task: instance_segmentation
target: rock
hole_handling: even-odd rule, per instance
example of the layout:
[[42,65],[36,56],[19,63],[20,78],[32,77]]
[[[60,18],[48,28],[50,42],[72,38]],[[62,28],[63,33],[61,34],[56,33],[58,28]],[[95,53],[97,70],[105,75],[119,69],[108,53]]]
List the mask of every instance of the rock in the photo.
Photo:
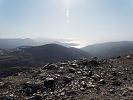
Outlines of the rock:
[[131,59],[131,56],[129,55],[126,56],[127,59]]
[[86,82],[84,81],[82,81],[81,84],[83,87],[84,88],[88,87],[87,86]]
[[66,95],[69,96],[73,96],[77,95],[77,91],[73,90],[68,90],[67,92],[66,90]]
[[127,77],[124,77],[123,80],[128,80]]
[[42,96],[38,95],[34,95],[34,96],[28,98],[27,100],[43,100]]
[[118,70],[115,68],[110,69],[114,72],[116,72]]
[[118,73],[114,72],[110,75],[115,76],[117,76],[117,74]]
[[95,85],[91,82],[90,81],[87,85],[88,88],[95,88],[97,86]]
[[[133,66],[133,61],[131,60],[125,59],[125,57],[121,57],[119,60],[119,58],[115,59],[106,59],[102,61],[100,60],[91,58],[72,61],[73,62],[69,61],[66,63],[62,63],[58,62],[55,64],[46,64],[42,71],[42,68],[32,69],[31,71],[25,72],[21,72],[21,74],[17,76],[12,76],[0,79],[0,96],[1,95],[7,96],[7,98],[19,99],[20,98],[26,100],[24,99],[31,100],[108,100],[119,99],[123,100],[132,98],[133,96],[133,89],[132,85],[133,81],[132,82],[133,76],[132,78],[133,69],[132,64]],[[2,100],[3,100],[3,96],[2,99],[0,97],[0,100]],[[6,83],[9,82],[8,84]]]
[[121,58],[121,56],[117,56],[117,59]]
[[12,97],[14,97],[14,94],[10,94],[9,96]]
[[83,59],[81,60],[80,61],[80,65],[87,66],[88,64],[88,60],[87,59]]
[[88,77],[84,76],[80,78],[80,80],[85,81],[87,78]]
[[89,60],[89,64],[90,64],[97,67],[99,64],[99,62],[95,60],[91,60],[90,62]]
[[83,70],[86,71],[88,71],[88,67],[86,66],[84,66]]
[[27,83],[23,83],[25,84],[22,84],[22,89],[28,96],[32,94],[36,93],[39,88],[39,86],[34,84]]
[[81,87],[80,89],[83,93],[85,90],[85,88]]
[[126,96],[125,97],[128,95],[128,91],[124,91],[122,94],[122,96]]
[[0,100],[14,100],[8,96],[0,96]]
[[63,80],[65,84],[67,84],[71,82],[73,80],[72,77],[66,76],[62,78],[64,79]]
[[127,89],[131,92],[133,92],[133,87],[127,87]]
[[123,83],[122,82],[118,80],[115,80],[110,84],[115,86],[119,86]]
[[106,84],[106,81],[104,79],[100,79],[99,83],[102,84]]
[[100,76],[97,74],[93,75],[92,77],[95,81],[99,81],[100,80]]
[[45,66],[41,69],[44,70],[48,68],[50,64],[49,63],[45,65],[43,65]]
[[5,88],[6,86],[7,85],[3,82],[0,82],[0,88]]
[[60,77],[60,74],[56,74],[53,76]]
[[91,71],[90,70],[87,74],[88,77],[90,77],[94,75],[95,74]]
[[66,63],[60,63],[61,66],[66,66],[68,64]]
[[46,73],[42,72],[44,73],[40,73],[39,76],[43,78],[46,76]]
[[44,87],[47,89],[45,90],[49,90],[53,92],[55,89],[55,82],[54,78],[46,78],[46,80],[44,82]]
[[96,90],[98,94],[101,90],[100,87],[96,86]]
[[65,92],[61,92],[61,96],[64,96],[65,94]]
[[69,69],[70,74],[71,73],[75,73],[76,72],[75,68],[71,67]]
[[55,64],[49,64],[49,63],[45,65],[42,69],[45,70],[43,69],[53,70],[58,68],[59,67]]
[[114,89],[110,89],[109,92],[109,93],[114,94],[115,94],[115,90]]
[[81,71],[77,71],[77,74],[82,74],[82,72]]
[[60,70],[63,70],[64,68],[65,67],[60,67]]
[[71,64],[72,67],[76,67],[79,66],[75,63]]

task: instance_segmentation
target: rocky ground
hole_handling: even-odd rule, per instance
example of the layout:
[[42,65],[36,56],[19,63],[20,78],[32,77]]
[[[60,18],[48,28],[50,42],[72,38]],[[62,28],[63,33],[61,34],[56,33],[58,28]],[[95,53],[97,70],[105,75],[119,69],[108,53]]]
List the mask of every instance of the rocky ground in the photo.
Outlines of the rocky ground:
[[47,64],[41,68],[19,73],[13,76],[10,76],[6,78],[1,78],[0,81],[0,100],[133,100],[133,56],[129,56],[122,57],[118,57],[115,59],[104,60],[100,60],[96,58],[91,58],[87,59],[83,58],[79,60],[75,60],[71,62],[69,61],[66,63]]

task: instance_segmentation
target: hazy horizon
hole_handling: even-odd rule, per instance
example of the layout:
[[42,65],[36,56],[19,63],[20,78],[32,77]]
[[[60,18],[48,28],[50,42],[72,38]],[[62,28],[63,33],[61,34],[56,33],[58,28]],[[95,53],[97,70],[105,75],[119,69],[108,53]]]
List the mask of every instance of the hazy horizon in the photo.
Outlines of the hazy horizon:
[[133,0],[0,0],[0,38],[29,38],[33,39],[38,38],[45,38],[59,40],[64,41],[61,39],[64,39],[68,40],[68,41],[65,42],[72,42],[80,44],[79,48],[80,47],[81,47],[92,44],[105,42],[122,41],[132,41],[133,35]]

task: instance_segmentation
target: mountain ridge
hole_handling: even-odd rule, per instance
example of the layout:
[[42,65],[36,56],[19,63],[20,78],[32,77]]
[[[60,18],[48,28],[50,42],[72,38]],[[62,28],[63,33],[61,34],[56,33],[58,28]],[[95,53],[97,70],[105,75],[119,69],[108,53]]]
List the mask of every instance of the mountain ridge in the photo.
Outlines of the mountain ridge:
[[133,41],[121,41],[119,42],[108,42],[102,43],[91,45],[81,48],[81,50],[85,51],[93,55],[94,56],[102,58],[109,58],[114,57],[121,56],[129,54],[132,54],[133,52]]
[[91,56],[87,53],[79,49],[75,48],[74,49],[62,46],[58,44],[45,44],[47,45],[38,46],[34,46],[22,49],[26,52],[29,53],[34,56],[37,56],[38,60],[40,56],[40,59],[44,59],[48,61],[55,62],[61,60],[59,61],[72,60],[77,59],[81,57],[87,57]]

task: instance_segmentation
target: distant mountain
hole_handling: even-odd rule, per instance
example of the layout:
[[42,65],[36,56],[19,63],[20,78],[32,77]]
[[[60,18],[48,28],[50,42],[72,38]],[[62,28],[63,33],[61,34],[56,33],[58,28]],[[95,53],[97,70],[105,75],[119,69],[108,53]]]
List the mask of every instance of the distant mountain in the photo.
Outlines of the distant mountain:
[[129,54],[133,54],[133,42],[131,41],[123,41],[119,42],[110,42],[98,44],[88,46],[81,48],[81,50],[85,50],[84,51],[89,53],[94,56],[102,58],[108,58],[112,57],[121,56]]
[[91,56],[87,53],[81,50],[74,48],[69,48],[56,44],[46,44],[48,45],[38,46],[27,46],[18,48],[10,51],[5,51],[4,54],[2,50],[1,49],[0,60],[0,77],[6,77],[6,76],[15,74],[15,73],[23,71],[33,69],[31,68],[36,68],[45,65],[47,63],[61,62],[68,61],[76,59],[79,59],[81,57],[89,57]]
[[55,41],[52,43],[60,45],[67,47],[71,47],[78,46],[80,44],[74,43],[69,43],[63,42]]
[[87,53],[79,49],[73,48],[69,48],[56,44],[46,44],[48,45],[38,46],[33,46],[18,48],[15,50],[16,49],[9,51],[1,51],[0,54],[0,68],[10,67],[23,66],[31,66],[40,65],[46,63],[51,63],[60,61],[64,61],[78,59],[82,57],[89,57],[91,56]]
[[32,40],[34,40],[42,44],[42,45],[47,44],[57,44],[67,47],[75,47],[79,45],[80,44],[75,43],[71,40],[67,39],[63,39],[62,37],[62,39],[50,38],[35,38]]
[[37,61],[50,62],[65,61],[70,60],[77,59],[81,57],[87,57],[91,56],[87,53],[81,50],[74,48],[69,48],[56,44],[45,44],[47,45],[40,46],[36,46],[25,48],[23,48],[23,51],[26,53],[30,54],[36,61],[39,60]]
[[26,39],[21,39],[17,38],[19,39],[0,39],[0,49],[9,50],[16,48],[20,46],[34,46],[39,45],[39,43],[33,40],[28,38]]
[[10,50],[15,49],[21,47],[34,46],[38,46],[42,45],[49,44],[53,43],[61,45],[67,47],[76,46],[79,44],[73,43],[68,43],[56,41],[48,39],[45,40],[45,37],[44,40],[39,40],[41,41],[37,40],[28,38],[24,39],[19,38],[15,38],[13,39],[0,39],[0,49],[5,50]]

